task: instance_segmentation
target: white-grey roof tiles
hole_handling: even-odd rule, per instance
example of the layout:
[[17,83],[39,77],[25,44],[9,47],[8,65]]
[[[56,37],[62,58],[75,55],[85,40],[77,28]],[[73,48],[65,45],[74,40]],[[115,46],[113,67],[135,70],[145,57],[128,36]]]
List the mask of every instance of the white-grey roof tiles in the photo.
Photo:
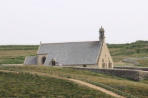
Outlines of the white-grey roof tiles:
[[100,45],[99,41],[90,41],[86,42],[76,42],[60,43],[55,43],[41,44],[39,50],[38,49],[38,54],[45,54],[49,55],[47,57],[44,65],[49,65],[50,61],[54,58],[56,61],[57,62],[62,65],[73,65],[90,64],[97,64],[97,57],[98,57],[101,45]]
[[37,56],[27,56],[25,59],[24,64],[27,65],[36,65],[37,63]]

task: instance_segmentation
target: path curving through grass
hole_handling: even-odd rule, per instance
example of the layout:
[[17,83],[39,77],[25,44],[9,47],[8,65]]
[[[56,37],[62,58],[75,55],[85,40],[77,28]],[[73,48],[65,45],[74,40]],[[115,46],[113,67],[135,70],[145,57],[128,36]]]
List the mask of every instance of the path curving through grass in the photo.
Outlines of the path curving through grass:
[[[88,83],[80,80],[68,78],[61,77],[47,74],[48,73],[34,72],[23,72],[25,73],[29,73],[35,75],[42,76],[51,77],[59,79],[67,80],[77,84],[91,88],[102,92],[108,95],[118,98],[126,98],[124,97],[119,95],[111,91],[105,89],[101,87]],[[15,71],[4,70],[0,70],[0,72],[13,73],[19,74],[19,72]]]

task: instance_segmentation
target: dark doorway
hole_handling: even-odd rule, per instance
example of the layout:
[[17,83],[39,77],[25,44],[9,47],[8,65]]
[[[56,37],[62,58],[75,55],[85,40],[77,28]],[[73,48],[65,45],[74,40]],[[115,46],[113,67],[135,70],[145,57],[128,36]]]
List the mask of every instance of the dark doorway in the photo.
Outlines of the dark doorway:
[[52,66],[55,66],[56,64],[56,62],[53,58],[51,62]]
[[42,56],[42,64],[44,64],[46,60],[46,59],[45,55],[43,58]]
[[87,65],[83,65],[83,67],[87,67]]

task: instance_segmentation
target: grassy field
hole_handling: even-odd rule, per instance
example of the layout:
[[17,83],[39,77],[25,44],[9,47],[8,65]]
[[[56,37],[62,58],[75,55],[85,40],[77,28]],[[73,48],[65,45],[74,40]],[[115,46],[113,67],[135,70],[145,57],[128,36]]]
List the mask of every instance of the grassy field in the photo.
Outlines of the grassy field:
[[[109,44],[108,46],[110,50],[112,56],[116,66],[126,66],[124,65],[131,66],[141,66],[148,67],[148,61],[147,63],[148,59],[148,41],[136,41],[136,42],[124,44]],[[124,59],[129,59],[129,61],[129,62],[125,62]],[[132,58],[132,62],[130,62],[130,61]],[[136,63],[138,64],[135,64]]]
[[32,46],[34,45],[29,46],[28,44],[28,46],[24,45],[14,45],[10,46],[12,45],[9,45],[5,46],[0,46],[0,64],[22,64],[24,62],[25,56],[36,55],[38,47],[39,46]]
[[[112,56],[115,64],[115,66],[141,66],[148,67],[148,41],[137,41],[133,43],[123,44],[109,44],[108,46],[110,50]],[[29,56],[36,55],[37,49],[38,49],[38,45],[7,45],[5,46],[0,46],[0,64],[22,64],[24,61],[25,56]],[[128,62],[124,61],[124,59],[129,59],[129,61],[132,59],[132,62]]]
[[30,73],[18,73],[20,74],[12,73],[8,73],[0,72],[0,96],[1,98],[8,97],[12,97],[29,98],[46,98],[44,97],[53,98],[100,98],[100,96],[103,98],[114,98],[110,96],[98,91],[94,90],[91,89],[83,86],[78,85],[69,81],[53,78],[41,76],[29,74]]
[[[61,77],[72,78],[84,81],[89,82],[96,85],[106,88],[115,92],[123,95],[127,97],[130,96],[135,96],[139,98],[147,98],[148,96],[148,80],[146,80],[138,82],[133,81],[125,79],[107,75],[101,74],[96,73],[87,71],[77,70],[69,68],[50,67],[42,66],[15,66],[17,67],[11,66],[13,67],[7,66],[1,66],[0,69],[7,70],[22,72],[34,72],[47,73],[47,74]],[[133,97],[128,97],[131,98]]]
[[[52,78],[43,77],[34,75],[21,73],[20,75],[9,73],[4,73],[0,72],[0,97],[17,96],[21,97],[25,95],[25,97],[48,97],[53,98],[57,97],[62,98],[68,98],[70,97],[75,98],[79,98],[81,95],[84,98],[92,98],[92,96],[97,98],[100,96],[104,98],[111,98],[111,97],[103,93],[75,84],[68,81]],[[11,70],[21,72],[35,72],[46,73],[50,75],[54,75],[56,76],[68,78],[72,78],[88,82],[92,84],[97,85],[129,98],[133,98],[134,96],[140,98],[147,98],[148,94],[148,80],[145,80],[138,82],[112,76],[102,74],[92,73],[94,72],[76,70],[69,68],[58,68],[54,67],[36,66],[0,66],[0,70]],[[117,66],[141,66],[148,67],[148,41],[137,41],[137,42],[126,44],[109,44],[108,46],[109,48],[115,64]],[[9,45],[5,46],[0,46],[0,64],[22,64],[24,61],[25,56],[36,55],[36,54],[38,47],[37,45]]]

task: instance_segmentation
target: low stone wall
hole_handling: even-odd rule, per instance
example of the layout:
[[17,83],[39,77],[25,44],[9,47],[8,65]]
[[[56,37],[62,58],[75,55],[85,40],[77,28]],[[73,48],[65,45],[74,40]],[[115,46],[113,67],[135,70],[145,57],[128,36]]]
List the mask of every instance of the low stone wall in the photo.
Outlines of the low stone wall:
[[141,71],[140,74],[140,78],[141,80],[148,79],[148,71]]
[[137,70],[125,69],[104,69],[90,68],[73,68],[75,69],[84,70],[88,70],[94,72],[106,74],[112,75],[120,77],[129,79],[137,81],[145,79],[148,79],[148,72],[144,71]]
[[127,67],[122,67],[118,66],[120,67],[113,67],[116,69],[128,69],[139,70],[148,71],[148,67],[131,67],[125,66]]

